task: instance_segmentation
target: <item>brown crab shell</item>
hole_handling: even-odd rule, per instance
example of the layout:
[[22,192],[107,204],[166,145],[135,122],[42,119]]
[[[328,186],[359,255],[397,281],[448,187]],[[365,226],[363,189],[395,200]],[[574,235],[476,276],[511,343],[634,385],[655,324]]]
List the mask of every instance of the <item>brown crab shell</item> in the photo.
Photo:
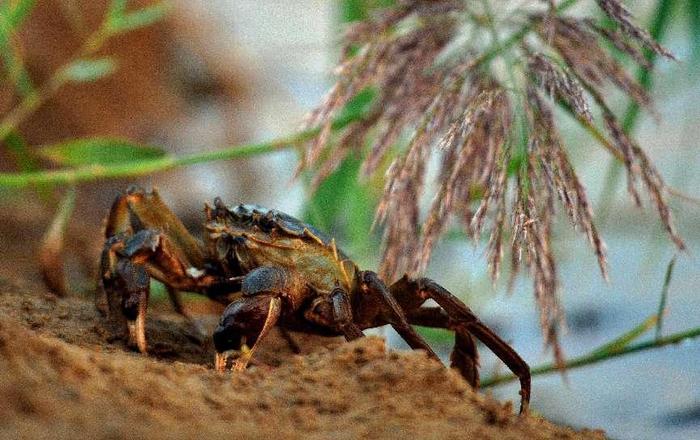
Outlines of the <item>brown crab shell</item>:
[[206,207],[207,219],[206,225],[208,245],[211,255],[216,255],[219,262],[234,275],[242,275],[259,266],[277,266],[298,273],[314,291],[329,292],[338,285],[348,292],[352,291],[357,267],[336,245],[335,240],[317,229],[285,213],[255,205],[240,204],[234,207],[225,206],[220,200],[216,198],[214,208]]

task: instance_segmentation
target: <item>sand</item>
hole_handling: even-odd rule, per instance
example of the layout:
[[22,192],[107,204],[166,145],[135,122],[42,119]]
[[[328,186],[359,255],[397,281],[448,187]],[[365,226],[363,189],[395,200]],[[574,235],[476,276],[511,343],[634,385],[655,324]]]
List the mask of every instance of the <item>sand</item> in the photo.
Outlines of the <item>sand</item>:
[[[244,372],[220,374],[213,370],[213,352],[207,337],[203,342],[184,320],[166,310],[164,305],[152,308],[148,319],[149,357],[133,352],[111,336],[89,298],[57,298],[33,284],[0,281],[0,438],[183,438],[348,439],[363,438],[604,439],[602,431],[593,430],[575,431],[552,423],[534,415],[516,416],[512,402],[500,403],[480,393],[474,393],[458,374],[419,352],[387,351],[383,340],[372,336],[349,344],[341,340],[293,335],[303,350],[295,355],[279,335],[270,338],[259,352],[254,365]],[[215,314],[200,319],[209,329],[216,321]]]

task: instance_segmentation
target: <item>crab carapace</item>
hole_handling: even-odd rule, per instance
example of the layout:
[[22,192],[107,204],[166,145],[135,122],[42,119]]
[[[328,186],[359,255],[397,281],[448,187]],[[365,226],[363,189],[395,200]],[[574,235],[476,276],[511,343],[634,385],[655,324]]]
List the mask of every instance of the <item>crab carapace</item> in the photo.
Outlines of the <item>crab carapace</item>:
[[[474,338],[479,339],[504,362],[520,380],[521,412],[527,411],[530,394],[530,371],[526,362],[506,343],[490,329],[458,298],[430,279],[404,277],[388,286],[374,272],[362,270],[337,247],[335,241],[315,228],[281,212],[250,205],[226,206],[218,197],[212,206],[206,205],[203,243],[193,237],[179,219],[168,209],[155,190],[150,193],[133,186],[115,199],[107,219],[105,241],[100,264],[100,289],[106,296],[110,317],[124,327],[130,344],[143,353],[147,352],[145,322],[151,276],[164,284],[177,312],[187,316],[179,296],[180,291],[200,293],[227,305],[213,336],[216,351],[215,368],[223,371],[232,352],[240,354],[233,364],[235,370],[245,369],[255,350],[274,326],[289,330],[356,339],[363,336],[363,330],[389,324],[414,349],[423,349],[430,358],[439,358],[411,325],[448,329],[455,333],[455,342],[450,361],[472,387],[479,386],[478,356]],[[437,306],[423,305],[430,298]]]

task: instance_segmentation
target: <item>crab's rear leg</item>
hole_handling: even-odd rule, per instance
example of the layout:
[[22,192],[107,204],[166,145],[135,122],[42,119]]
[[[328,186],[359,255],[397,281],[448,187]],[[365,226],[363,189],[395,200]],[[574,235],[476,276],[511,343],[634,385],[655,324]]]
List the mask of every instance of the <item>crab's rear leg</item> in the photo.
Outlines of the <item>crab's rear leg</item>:
[[478,360],[478,353],[474,339],[465,326],[457,321],[452,320],[442,308],[438,307],[421,307],[416,310],[408,313],[407,318],[412,325],[451,330],[455,332],[455,344],[452,352],[450,356],[450,365],[457,370],[473,388],[478,389],[479,385]]
[[[438,356],[427,343],[412,327],[408,321],[405,314],[405,309],[397,300],[377,274],[371,271],[364,271],[359,274],[360,282],[360,288],[364,294],[363,296],[376,305],[375,307],[369,306],[364,306],[365,308],[374,309],[379,313],[374,317],[372,326],[386,323],[390,324],[394,329],[412,349],[421,349],[425,351],[429,357],[439,360]],[[363,312],[367,313],[367,309]]]
[[[467,380],[474,385],[478,385],[478,381],[476,349],[468,343],[465,331],[482,341],[492,352],[498,356],[519,379],[521,387],[521,400],[520,413],[526,412],[529,404],[531,389],[531,379],[529,366],[512,348],[488,327],[480,321],[476,315],[460,300],[434,281],[426,278],[412,280],[404,277],[391,286],[391,293],[404,308],[407,314],[416,325],[428,324],[432,322],[432,326],[453,329],[456,333],[456,345],[452,360],[454,366],[458,367]],[[426,299],[432,299],[445,311],[444,315],[434,312],[429,312],[420,307]],[[460,361],[465,364],[460,366]]]
[[364,336],[363,332],[354,320],[352,306],[350,299],[346,291],[337,285],[328,296],[322,295],[315,298],[305,312],[304,316],[308,321],[326,328],[330,329],[338,334],[343,335],[347,341],[352,341]]

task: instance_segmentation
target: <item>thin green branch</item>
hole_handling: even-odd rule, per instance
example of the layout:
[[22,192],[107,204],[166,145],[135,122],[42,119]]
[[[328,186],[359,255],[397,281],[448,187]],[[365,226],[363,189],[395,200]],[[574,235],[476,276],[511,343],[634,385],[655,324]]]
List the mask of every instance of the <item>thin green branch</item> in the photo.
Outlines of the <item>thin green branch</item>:
[[[22,136],[17,131],[11,131],[5,139],[4,144],[12,157],[14,158],[14,162],[18,165],[20,170],[24,173],[36,172],[40,170],[39,163],[35,156],[26,143]],[[45,201],[51,201],[51,187],[48,185],[37,185],[35,189],[36,189],[40,197]]]
[[[111,165],[93,165],[74,168],[49,171],[24,173],[0,173],[0,187],[22,187],[30,185],[51,183],[64,185],[110,178],[142,176],[186,166],[224,160],[241,159],[266,154],[296,146],[313,139],[319,132],[321,128],[312,128],[293,135],[261,143],[253,143],[228,147],[223,149],[180,156],[167,156],[162,158],[128,162]],[[336,131],[341,129],[353,122],[361,120],[365,116],[364,112],[349,113],[335,120],[331,128]]]
[[[177,157],[170,156],[158,159],[132,162],[107,166],[95,165],[71,169],[63,169],[51,171],[24,173],[0,173],[0,186],[9,187],[22,187],[33,184],[44,183],[69,184],[99,180],[104,178],[131,177],[169,170],[178,167],[220,160],[239,159],[269,153],[303,143],[311,139],[319,133],[319,128],[314,128],[283,138],[264,143],[250,144],[231,147],[211,152],[199,153]],[[61,78],[56,75],[38,92],[28,96],[0,122],[0,139],[4,138],[22,121],[36,110],[43,102],[63,85]],[[533,24],[528,24],[512,35],[506,40],[472,62],[472,67],[477,67],[488,62],[505,50],[519,42],[532,28]],[[82,56],[93,53],[99,49],[108,35],[100,30],[86,42],[80,52]],[[352,114],[334,121],[333,129],[338,130],[365,117],[368,111]],[[579,0],[567,0],[558,7],[559,12],[574,5]]]
[[[699,337],[700,337],[700,326],[686,331],[677,333],[661,338],[622,347],[611,346],[608,350],[603,350],[597,349],[588,354],[578,357],[570,359],[564,364],[564,369],[569,370],[593,364],[639,352],[663,347],[669,345],[676,344]],[[517,380],[517,377],[512,375],[498,375],[485,379],[480,385],[485,388],[499,385]],[[548,363],[531,369],[531,376],[537,376],[562,371],[559,367],[552,363]]]
[[[315,137],[319,132],[318,127],[297,133],[290,136],[263,143],[244,144],[210,152],[198,153],[178,157],[170,156],[157,159],[137,161],[112,165],[94,165],[76,168],[40,172],[20,173],[0,173],[0,187],[22,187],[34,184],[51,183],[66,185],[111,178],[140,176],[165,171],[184,166],[221,160],[240,159],[269,153],[301,144]],[[37,107],[63,85],[63,79],[56,75],[39,92],[29,95],[11,112],[0,123],[0,139],[4,138],[25,118],[35,111]],[[529,23],[503,41],[496,43],[493,48],[471,62],[471,68],[476,68],[491,61],[505,51],[518,43],[532,30],[534,23]],[[589,122],[579,119],[582,126],[618,160],[622,160],[620,153],[600,131]],[[92,54],[100,48],[109,36],[109,31],[101,30],[91,36],[80,51],[81,56]],[[360,112],[349,114],[336,120],[333,125],[333,130],[339,130],[350,124],[366,117],[370,112],[366,109]],[[689,202],[700,204],[700,201],[675,189],[667,187],[668,193]],[[579,0],[566,0],[557,7],[557,12],[563,11],[575,5]]]
[[87,58],[98,52],[111,37],[119,33],[149,24],[161,16],[168,7],[160,4],[155,4],[133,12],[126,12],[124,9],[126,2],[114,2],[109,12],[105,17],[99,28],[90,35],[70,60],[57,69],[45,83],[38,89],[27,90],[22,99],[13,109],[4,116],[0,122],[0,140],[3,140],[27,118],[35,112],[44,102],[50,98],[67,83],[75,79],[66,74],[77,60]]

